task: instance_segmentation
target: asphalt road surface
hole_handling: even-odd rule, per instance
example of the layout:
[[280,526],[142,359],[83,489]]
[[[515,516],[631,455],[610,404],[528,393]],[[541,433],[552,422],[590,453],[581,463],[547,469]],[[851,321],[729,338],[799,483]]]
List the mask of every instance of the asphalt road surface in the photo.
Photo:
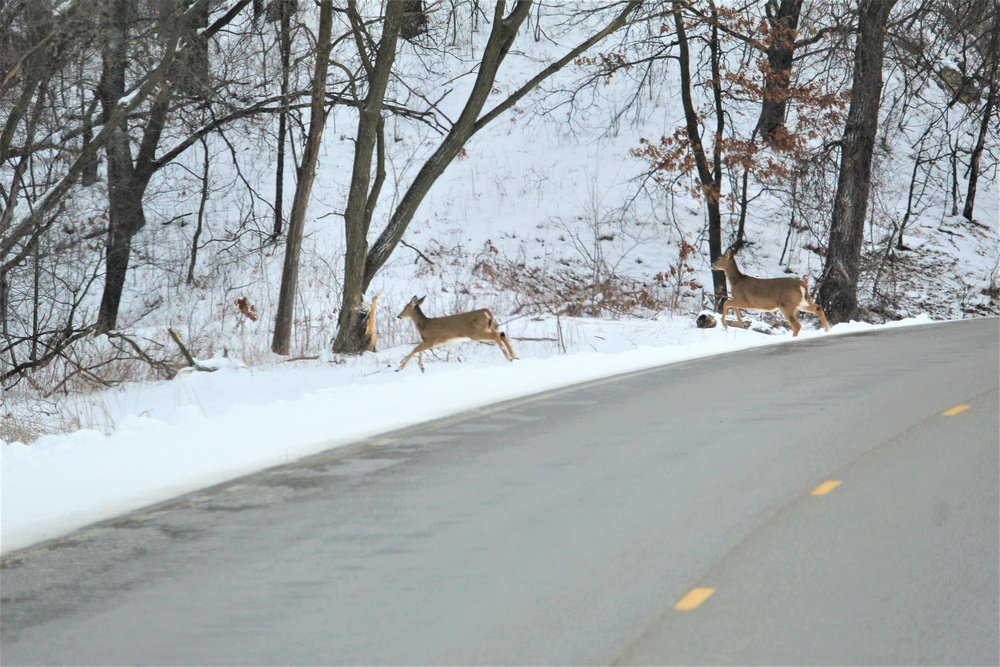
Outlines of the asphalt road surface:
[[998,557],[1000,510],[999,319],[988,319],[807,340],[665,367],[504,404],[371,440],[171,501],[4,557],[2,573],[2,664],[689,664],[999,664]]

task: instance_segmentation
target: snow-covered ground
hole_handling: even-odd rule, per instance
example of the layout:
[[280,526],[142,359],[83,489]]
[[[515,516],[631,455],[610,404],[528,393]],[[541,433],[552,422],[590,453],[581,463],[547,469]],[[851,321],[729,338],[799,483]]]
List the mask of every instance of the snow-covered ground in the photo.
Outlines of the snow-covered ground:
[[791,344],[814,337],[931,322],[924,316],[886,325],[853,323],[834,326],[830,333],[807,327],[796,340],[787,330],[774,336],[751,330],[698,329],[691,318],[636,321],[562,320],[560,324],[568,353],[551,342],[513,341],[520,360],[508,364],[493,346],[465,342],[425,358],[425,374],[413,362],[401,373],[393,372],[410,347],[399,347],[357,358],[295,362],[281,370],[251,371],[245,365],[221,358],[204,361],[217,372],[182,372],[173,381],[127,386],[96,395],[78,408],[100,414],[109,434],[93,429],[42,437],[31,445],[2,442],[2,517],[0,546],[4,553],[59,536],[79,527],[233,478],[393,430],[523,396],[637,370],[764,345]]
[[[271,228],[269,204],[259,199],[274,191],[275,148],[263,120],[233,130],[226,142],[211,136],[204,152],[191,150],[157,175],[146,196],[148,224],[137,237],[120,316],[119,328],[157,359],[179,358],[166,331],[172,327],[214,373],[184,372],[169,382],[130,383],[94,394],[71,385],[60,394],[58,369],[38,369],[39,377],[5,388],[2,416],[32,427],[2,431],[32,444],[0,441],[0,548],[5,553],[112,516],[235,477],[392,430],[513,398],[625,372],[761,345],[797,344],[790,334],[696,328],[693,322],[711,287],[704,203],[688,195],[695,173],[678,174],[676,187],[665,189],[646,178],[651,165],[630,153],[642,140],[670,135],[683,124],[676,67],[665,58],[637,89],[638,68],[583,88],[594,72],[583,64],[572,65],[473,137],[428,194],[393,256],[372,283],[366,300],[381,292],[376,327],[380,352],[347,359],[328,354],[339,312],[344,248],[342,217],[352,171],[354,107],[336,106],[329,117],[303,244],[291,355],[313,355],[317,360],[286,361],[269,351],[285,246],[264,240]],[[904,216],[914,160],[922,155],[901,129],[880,143],[877,195],[866,239],[859,299],[871,320],[907,318],[892,325],[995,314],[1000,265],[1000,191],[994,167],[983,172],[975,224],[953,216],[948,161],[932,164],[904,232],[905,249],[887,253]],[[796,209],[782,187],[753,187],[740,266],[754,276],[808,275],[814,287],[822,273],[830,193],[810,180],[816,191],[800,195]],[[450,90],[438,107],[455,118],[477,69],[471,59],[487,36],[464,21],[451,27],[444,11],[434,14],[430,46],[401,44],[399,71],[429,91]],[[521,359],[510,365],[494,347],[465,342],[426,359],[426,374],[413,363],[401,374],[392,372],[418,338],[411,323],[394,317],[413,294],[427,295],[426,312],[433,316],[486,306],[496,312]],[[574,21],[563,22],[564,2],[540,5],[547,39],[520,38],[499,73],[490,107],[585,37]],[[391,208],[442,138],[422,121],[388,116],[387,178],[370,240],[383,229]],[[99,219],[106,205],[104,183],[75,199],[79,219]],[[758,115],[753,101],[730,112],[734,136],[749,136]],[[202,188],[206,225],[190,284],[186,279]],[[76,280],[99,258],[81,245],[79,263],[56,267]],[[871,329],[869,324],[840,324],[827,334],[808,324],[800,339]],[[80,322],[93,322],[101,290],[95,289],[80,311]],[[101,358],[103,338],[80,342],[80,358]],[[734,239],[737,212],[726,209],[725,243]],[[945,94],[929,83],[922,93],[949,110]],[[619,308],[643,294],[651,304]],[[914,121],[907,131],[920,138],[925,124]],[[211,165],[212,179],[202,184],[203,160]],[[618,297],[607,286],[634,289]],[[249,319],[236,301],[260,315]],[[612,39],[594,52],[618,48]],[[400,83],[390,96],[409,95]],[[839,139],[839,128],[818,143]],[[890,76],[886,91],[901,90]]]

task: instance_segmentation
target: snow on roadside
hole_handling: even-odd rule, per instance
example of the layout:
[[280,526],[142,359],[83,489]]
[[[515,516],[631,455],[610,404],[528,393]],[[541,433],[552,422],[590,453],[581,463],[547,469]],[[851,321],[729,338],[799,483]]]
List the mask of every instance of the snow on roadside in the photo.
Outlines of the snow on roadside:
[[[414,362],[401,374],[391,372],[409,349],[401,347],[336,364],[326,363],[288,369],[252,372],[240,364],[218,359],[215,373],[183,373],[170,382],[128,387],[106,393],[104,413],[122,412],[109,436],[96,428],[42,437],[31,445],[0,441],[0,549],[6,553],[175,496],[379,434],[507,400],[624,373],[759,346],[781,344],[830,334],[806,328],[796,340],[789,333],[773,336],[751,331],[695,328],[689,319],[645,322],[576,321],[574,349],[589,349],[561,355],[552,345],[521,344],[516,347],[521,359],[507,364],[492,346],[461,343],[462,364],[425,358],[426,373],[420,373]],[[833,327],[832,335],[932,321],[926,315],[887,325],[844,324]]]

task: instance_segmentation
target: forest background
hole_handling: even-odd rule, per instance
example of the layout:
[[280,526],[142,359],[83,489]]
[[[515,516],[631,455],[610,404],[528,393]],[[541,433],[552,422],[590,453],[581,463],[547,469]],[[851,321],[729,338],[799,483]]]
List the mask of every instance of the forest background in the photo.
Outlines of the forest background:
[[997,68],[1000,60],[1000,4],[994,0],[821,0],[556,2],[253,0],[25,0],[0,7],[0,377],[4,398],[0,440],[28,443],[46,434],[93,428],[110,432],[121,419],[89,398],[111,387],[172,380],[181,368],[215,368],[223,357],[261,372],[294,365],[338,365],[367,353],[371,373],[399,362],[416,340],[412,324],[394,317],[414,294],[429,294],[425,309],[434,316],[487,306],[497,314],[522,356],[538,348],[563,353],[594,345],[578,332],[597,319],[642,329],[649,321],[688,319],[720,307],[727,283],[709,264],[730,247],[748,274],[805,276],[833,322],[886,322],[925,313],[938,320],[1000,313]]

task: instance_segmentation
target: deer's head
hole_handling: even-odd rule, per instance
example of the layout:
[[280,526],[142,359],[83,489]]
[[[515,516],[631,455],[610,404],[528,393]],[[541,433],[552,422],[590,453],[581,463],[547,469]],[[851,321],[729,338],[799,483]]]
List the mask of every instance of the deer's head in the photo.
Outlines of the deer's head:
[[420,312],[419,307],[426,297],[421,297],[413,296],[410,301],[398,315],[398,319],[413,318],[416,313]]

